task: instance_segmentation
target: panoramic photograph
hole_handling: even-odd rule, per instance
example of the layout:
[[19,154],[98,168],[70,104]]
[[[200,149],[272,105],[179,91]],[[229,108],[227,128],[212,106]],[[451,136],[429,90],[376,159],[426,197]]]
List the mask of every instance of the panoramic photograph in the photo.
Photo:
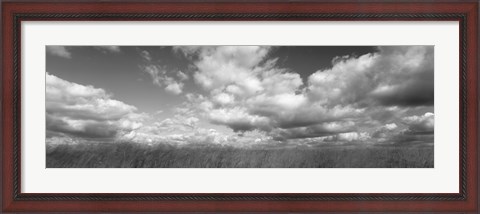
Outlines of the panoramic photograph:
[[46,124],[46,168],[434,168],[434,46],[233,46],[46,46],[45,98]]

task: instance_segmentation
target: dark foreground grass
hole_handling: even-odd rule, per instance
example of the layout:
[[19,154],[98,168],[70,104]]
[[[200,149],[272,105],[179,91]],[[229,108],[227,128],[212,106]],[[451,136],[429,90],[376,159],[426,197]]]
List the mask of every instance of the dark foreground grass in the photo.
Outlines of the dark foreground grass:
[[430,168],[434,166],[434,155],[433,146],[412,148],[408,147],[330,147],[308,148],[260,149],[246,149],[227,147],[201,147],[195,148],[187,147],[179,148],[165,145],[145,146],[132,143],[93,143],[85,145],[63,145],[47,146],[46,162],[47,168]]

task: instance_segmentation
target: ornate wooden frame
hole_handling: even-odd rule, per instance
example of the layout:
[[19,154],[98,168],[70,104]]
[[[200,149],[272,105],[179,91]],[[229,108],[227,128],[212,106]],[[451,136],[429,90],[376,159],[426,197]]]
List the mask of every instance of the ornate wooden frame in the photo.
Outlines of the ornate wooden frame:
[[[258,2],[252,3],[214,2],[182,2],[178,3],[146,2],[50,2],[46,1],[40,2],[2,1],[2,129],[2,210],[7,212],[28,211],[210,211],[349,211],[449,211],[478,212],[478,134],[478,66],[477,62],[478,18],[479,3],[475,1],[451,2],[446,1],[432,2],[358,2],[354,3],[342,2],[338,3],[324,2]],[[460,22],[460,104],[460,175],[460,192],[455,194],[303,194],[170,194],[37,194],[20,192],[21,166],[20,160],[21,124],[21,67],[20,58],[21,22],[28,20],[86,20],[90,21],[147,20],[244,20],[252,21],[265,20],[363,20],[406,20],[410,21],[427,20],[439,21],[454,20]]]

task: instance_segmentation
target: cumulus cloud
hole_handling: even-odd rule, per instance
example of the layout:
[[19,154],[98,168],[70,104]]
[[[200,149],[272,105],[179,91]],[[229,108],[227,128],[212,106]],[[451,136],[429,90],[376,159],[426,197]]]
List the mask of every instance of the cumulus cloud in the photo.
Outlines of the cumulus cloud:
[[47,52],[48,53],[52,55],[69,59],[71,58],[71,52],[67,50],[67,48],[63,46],[54,46],[50,45],[45,47]]
[[145,126],[140,129],[131,132],[129,137],[131,142],[134,142],[144,144],[146,143],[151,145],[160,144],[167,144],[180,147],[187,146],[190,148],[197,146],[209,146],[213,145],[218,146],[228,146],[245,148],[252,147],[263,147],[270,146],[277,141],[274,140],[264,132],[256,130],[243,132],[241,135],[237,134],[230,134],[219,131],[213,128],[201,128],[197,127],[187,132],[178,132],[174,133],[165,131],[161,131],[157,128],[153,128],[148,126]]
[[257,128],[260,129],[268,129],[270,125],[269,118],[257,115],[248,114],[247,109],[239,107],[234,107],[232,108],[220,108],[212,110],[208,115],[211,122],[215,124],[226,125],[231,128],[235,131],[249,131]]
[[375,75],[375,72],[371,70],[372,65],[378,56],[378,54],[368,54],[355,58],[350,58],[346,60],[337,61],[331,69],[317,71],[308,77],[308,93],[311,98],[325,105],[332,106],[339,105],[354,104],[364,99],[366,94],[375,86],[372,75],[367,75],[368,71]]
[[430,112],[428,112],[423,115],[418,116],[416,115],[405,117],[404,116],[403,121],[407,126],[408,124],[408,133],[415,134],[433,134],[434,130],[434,114]]
[[[259,46],[175,46],[172,50],[191,63],[185,72],[162,65],[153,60],[149,50],[138,50],[143,64],[139,67],[152,79],[153,84],[173,95],[181,95],[186,101],[176,108],[167,119],[164,114],[151,114],[162,119],[151,119],[145,124],[146,115],[137,113],[135,107],[114,99],[101,88],[73,83],[47,73],[47,133],[51,139],[62,137],[79,137],[85,139],[123,139],[138,142],[186,144],[203,143],[248,145],[276,142],[306,144],[342,142],[346,143],[361,142],[393,143],[404,142],[431,142],[434,128],[433,99],[433,46],[402,46],[380,47],[375,52],[359,56],[346,55],[333,58],[331,67],[306,74],[282,67],[279,59],[273,57],[274,48]],[[71,54],[63,46],[47,46],[48,54],[71,58]],[[122,51],[119,47],[104,46],[97,49],[107,52],[117,53]],[[199,127],[199,124],[228,129],[228,134],[220,129]],[[189,90],[195,87],[202,91],[193,92]]]
[[207,145],[226,145],[239,146],[234,144],[230,144],[232,137],[220,133],[214,129],[206,129],[200,128],[188,133],[176,133],[174,134],[170,133],[156,134],[147,130],[143,129],[134,132],[133,131],[131,135],[133,142],[145,144],[167,144],[175,146],[184,146]]
[[232,104],[235,102],[235,97],[231,94],[221,92],[223,93],[219,93],[213,96],[212,99],[215,103],[217,103],[221,105],[225,105]]
[[350,142],[355,141],[359,141],[363,142],[369,139],[370,137],[368,133],[366,132],[360,132],[362,133],[354,132],[348,132],[346,133],[342,133],[337,135],[338,140],[342,141],[346,141]]
[[312,95],[319,99],[323,99],[331,105],[342,103],[357,103],[362,104],[362,102],[375,101],[382,105],[391,106],[413,106],[424,105],[429,106],[433,105],[433,75],[433,46],[393,46],[389,47],[379,47],[379,52],[364,55],[359,57],[348,57],[344,56],[333,61],[334,64],[332,68],[318,71],[309,77],[309,88]]
[[344,133],[340,133],[338,134],[325,137],[322,137],[317,140],[319,140],[323,142],[332,142],[336,144],[349,143],[354,143],[358,142],[363,143],[368,143],[370,144],[372,142],[365,142],[371,140],[371,137],[369,133],[365,132],[346,132]]
[[391,124],[386,124],[385,127],[387,130],[393,130],[397,128],[398,126],[394,123],[389,123]]
[[209,93],[207,100],[203,100],[199,106],[209,107],[207,115],[212,123],[227,126],[236,131],[242,132],[256,129],[263,130],[272,129],[278,121],[274,116],[281,117],[276,113],[287,114],[294,111],[308,102],[308,98],[303,94],[298,94],[303,82],[299,74],[289,72],[284,69],[280,69],[275,66],[277,59],[266,59],[271,47],[251,46],[220,46],[218,47],[197,47],[193,49],[189,47],[179,47],[176,51],[181,51],[184,55],[192,59],[197,59],[193,63],[197,69],[193,75],[196,83]]
[[[271,69],[261,73],[262,82],[262,86],[267,94],[272,95],[289,93],[293,93],[298,91],[303,84],[303,81],[298,73],[284,72],[281,70],[275,69]],[[265,68],[269,68],[268,66]]]
[[198,117],[190,116],[176,115],[172,118],[168,118],[163,120],[159,122],[155,122],[154,125],[156,129],[161,130],[165,130],[170,132],[175,131],[188,131],[196,128],[199,121]]
[[121,51],[120,47],[118,46],[95,46],[95,48],[101,51],[101,52],[106,54],[107,53],[120,53]]
[[[194,81],[208,94],[200,99],[189,99],[197,109],[203,111],[208,120],[214,124],[227,126],[236,132],[261,131],[272,138],[285,140],[294,139],[326,137],[330,136],[340,141],[365,140],[375,138],[385,138],[389,135],[404,134],[397,123],[410,123],[402,120],[402,115],[414,107],[421,106],[431,107],[433,103],[433,46],[403,46],[381,47],[375,52],[359,56],[340,56],[332,59],[332,67],[314,72],[303,80],[300,74],[278,66],[278,59],[270,57],[273,48],[258,46],[221,46],[215,47],[189,46],[187,47],[175,47],[174,51],[181,54],[192,61]],[[422,127],[411,122],[410,132],[428,131]],[[369,131],[358,131],[360,125]]]
[[166,77],[164,81],[165,85],[166,83],[165,91],[175,94],[179,95],[178,94],[182,93],[183,88],[184,84],[180,82],[175,81],[173,78],[167,77]]
[[338,121],[333,122],[327,122],[304,127],[297,127],[285,129],[279,128],[276,129],[271,132],[271,135],[277,140],[295,139],[302,138],[311,138],[318,137],[335,135],[340,133],[344,133],[353,131],[355,123],[351,121]]
[[114,99],[102,89],[78,84],[61,79],[51,74],[47,73],[46,78],[46,118],[47,132],[52,135],[69,136],[74,136],[89,139],[113,139],[140,127],[144,115],[136,113],[137,108]]
[[163,68],[160,67],[156,65],[148,65],[143,67],[143,71],[149,74],[151,77],[154,84],[160,87],[164,87],[165,91],[177,95],[182,93],[184,84],[184,83],[180,81],[184,81],[187,79],[183,75],[187,76],[183,73],[184,72],[179,71],[180,75],[179,76],[180,80],[175,80],[174,78],[167,75],[167,71]]
[[46,120],[47,118],[47,128],[49,131],[58,132],[83,138],[94,139],[114,139],[118,131],[118,128],[107,122],[102,122],[91,120],[78,120],[70,118],[66,118],[48,114]]
[[385,142],[392,143],[393,138],[397,136],[402,135],[405,130],[398,127],[395,123],[390,123],[392,124],[386,124],[382,126],[378,127],[374,130],[373,131],[371,135],[373,138],[380,142]]
[[178,77],[180,81],[184,81],[189,79],[189,76],[183,72],[182,71],[178,71],[177,73],[177,77]]
[[432,144],[434,139],[433,132],[434,134],[434,114],[429,112],[421,115],[415,115],[403,117],[399,119],[399,123],[394,123],[386,124],[375,129],[372,133],[372,140],[377,143],[388,144],[408,145],[413,144],[418,145],[427,143],[428,144]]
[[188,56],[197,59],[194,63],[195,67],[199,70],[194,74],[195,81],[205,89],[210,90],[227,87],[229,85],[236,87],[239,94],[251,94],[263,90],[261,83],[256,76],[259,72],[254,69],[265,57],[269,51],[269,47],[253,46],[217,46],[213,47],[203,46],[198,46],[196,50],[189,47],[179,47],[178,49]]
[[434,101],[434,73],[433,46],[410,46],[408,47],[380,47],[380,53],[382,53],[382,60],[378,62],[376,67],[387,69],[382,75],[390,75],[388,76],[381,76],[382,80],[371,94],[374,98],[384,105],[417,106],[423,105],[426,106],[432,106]]

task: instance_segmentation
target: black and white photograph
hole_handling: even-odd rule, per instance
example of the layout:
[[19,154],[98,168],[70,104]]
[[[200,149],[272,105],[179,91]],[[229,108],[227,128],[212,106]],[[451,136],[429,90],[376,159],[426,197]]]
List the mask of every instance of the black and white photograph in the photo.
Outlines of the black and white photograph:
[[45,94],[46,128],[46,168],[434,168],[434,46],[237,46],[59,46],[47,45],[46,50]]

